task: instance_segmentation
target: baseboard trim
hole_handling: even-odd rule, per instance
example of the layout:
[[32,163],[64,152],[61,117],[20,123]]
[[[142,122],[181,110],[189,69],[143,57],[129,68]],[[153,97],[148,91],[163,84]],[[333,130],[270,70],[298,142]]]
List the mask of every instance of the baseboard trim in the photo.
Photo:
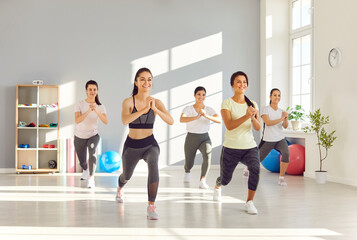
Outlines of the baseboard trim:
[[0,173],[15,173],[15,169],[13,168],[0,168]]
[[[357,180],[353,180],[345,178],[340,177],[336,177],[328,175],[328,171],[327,173],[327,178],[326,180],[330,182],[345,184],[346,185],[357,186]],[[315,179],[315,172],[304,172],[304,177],[307,177]]]
[[346,185],[357,186],[357,180],[353,180],[339,177],[334,177],[327,175],[327,181],[331,181],[332,182],[344,184]]

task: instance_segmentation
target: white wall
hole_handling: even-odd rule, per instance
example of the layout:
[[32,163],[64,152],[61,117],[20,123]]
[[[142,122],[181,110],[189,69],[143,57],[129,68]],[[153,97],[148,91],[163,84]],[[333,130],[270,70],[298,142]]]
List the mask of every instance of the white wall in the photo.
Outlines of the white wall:
[[[357,83],[355,75],[356,70],[357,42],[357,28],[354,26],[357,21],[356,8],[357,10],[357,1],[353,0],[315,0],[315,40],[314,44],[315,52],[315,108],[321,108],[322,113],[330,116],[331,124],[329,130],[335,129],[338,138],[324,163],[324,169],[328,171],[328,179],[333,181],[350,184],[357,186],[357,176],[356,171],[357,167],[356,142],[357,124],[356,126],[357,113],[355,105],[357,101]],[[342,64],[333,70],[328,64],[327,59],[330,48],[338,47],[342,52]]]
[[[357,55],[357,29],[353,26],[357,19],[355,12],[357,8],[357,1],[353,0],[315,0],[314,17],[314,68],[315,74],[314,93],[314,109],[320,108],[324,115],[329,115],[331,122],[327,129],[329,131],[336,130],[337,139],[328,156],[324,162],[323,169],[328,171],[328,180],[357,186],[357,159],[355,151],[355,135],[357,131],[356,119],[357,115],[354,105],[357,101],[357,82],[354,75],[356,64],[355,56]],[[266,56],[270,54],[277,56],[277,61],[273,61],[272,68],[273,80],[277,80],[288,93],[289,59],[289,19],[288,15],[289,1],[283,0],[261,0],[261,36],[266,30],[266,17],[272,15],[273,30],[272,38],[261,38],[262,57],[261,62],[261,105],[265,100],[265,95],[268,87],[264,86],[266,81]],[[333,70],[329,65],[327,59],[330,48],[338,47],[342,51],[343,59],[341,65]],[[319,159],[315,159],[316,163],[314,165],[318,166]],[[287,99],[282,103],[288,103]]]
[[[165,1],[159,0],[51,0],[1,0],[0,5],[0,122],[1,137],[0,142],[1,161],[0,168],[14,168],[15,118],[15,84],[31,83],[33,79],[42,79],[47,84],[61,85],[60,114],[61,138],[73,137],[74,114],[73,109],[74,103],[86,97],[84,87],[86,81],[93,79],[99,83],[99,98],[107,108],[109,122],[107,126],[100,124],[100,134],[103,139],[103,152],[111,150],[120,152],[127,133],[127,128],[122,125],[120,116],[122,99],[130,96],[134,73],[138,67],[147,66],[154,72],[154,87],[152,92],[162,100],[175,118],[175,125],[170,127],[165,125],[156,127],[155,133],[161,147],[160,166],[170,165],[183,160],[184,124],[178,123],[178,117],[183,105],[192,103],[194,86],[201,84],[208,87],[207,103],[219,111],[221,99],[232,95],[229,79],[232,73],[238,70],[243,70],[248,74],[250,82],[248,96],[259,103],[260,82],[259,15],[259,0],[196,0]],[[222,125],[215,125],[210,133],[215,145],[213,160],[218,162],[223,130]]]

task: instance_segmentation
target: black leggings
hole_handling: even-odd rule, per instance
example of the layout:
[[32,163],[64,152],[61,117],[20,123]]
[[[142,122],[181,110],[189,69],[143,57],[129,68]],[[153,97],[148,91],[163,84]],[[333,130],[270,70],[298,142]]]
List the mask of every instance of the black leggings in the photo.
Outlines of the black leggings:
[[216,182],[216,186],[220,187],[222,185],[227,185],[231,181],[233,173],[238,163],[240,162],[247,166],[249,170],[248,189],[251,190],[256,191],[259,181],[260,168],[259,153],[258,148],[256,147],[249,149],[233,149],[225,147],[222,147],[221,157],[220,162],[220,177],[217,178]]
[[289,150],[288,145],[285,139],[283,139],[277,142],[270,142],[264,141],[264,142],[260,148],[260,160],[261,162],[265,159],[272,149],[274,149],[278,151],[282,156],[281,162],[288,163],[289,161]]
[[148,165],[148,181],[147,185],[148,191],[148,201],[155,202],[157,194],[159,181],[159,176],[158,161],[160,150],[158,145],[153,135],[146,138],[137,140],[127,137],[124,147],[122,155],[122,159],[123,173],[119,176],[118,183],[119,187],[123,187],[128,181],[132,176],[135,168],[139,160],[143,159]]
[[83,170],[87,170],[88,169],[87,158],[87,151],[88,149],[89,159],[88,158],[89,165],[89,173],[91,176],[95,172],[96,166],[96,159],[97,161],[96,155],[96,151],[98,143],[100,139],[99,135],[97,133],[96,135],[91,137],[87,139],[82,139],[75,136],[74,137],[74,142],[75,150],[79,160],[81,166]]
[[200,179],[207,176],[211,163],[212,150],[212,146],[210,138],[208,134],[208,133],[197,134],[188,132],[185,141],[184,149],[185,153],[185,163],[184,168],[186,173],[189,173],[193,166],[197,150],[201,152],[203,160],[201,170],[201,175]]

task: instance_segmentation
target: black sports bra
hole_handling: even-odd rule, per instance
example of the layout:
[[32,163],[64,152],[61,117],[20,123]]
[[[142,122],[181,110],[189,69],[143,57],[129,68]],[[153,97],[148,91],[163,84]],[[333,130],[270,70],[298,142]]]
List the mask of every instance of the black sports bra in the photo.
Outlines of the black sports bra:
[[[138,129],[153,129],[153,125],[155,121],[155,116],[154,112],[150,107],[150,109],[147,113],[143,114],[132,122],[130,123],[129,124],[129,128]],[[132,113],[138,112],[135,106],[135,99],[133,95],[133,99],[134,107],[132,111]]]

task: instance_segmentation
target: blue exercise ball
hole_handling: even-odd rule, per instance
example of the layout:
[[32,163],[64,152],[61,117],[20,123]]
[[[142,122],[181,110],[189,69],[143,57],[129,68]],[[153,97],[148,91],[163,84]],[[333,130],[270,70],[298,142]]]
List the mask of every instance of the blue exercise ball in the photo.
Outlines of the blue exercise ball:
[[262,162],[262,165],[268,170],[272,172],[280,172],[280,153],[276,150],[274,149],[270,151],[270,152]]
[[116,171],[119,170],[119,169],[121,165],[121,157],[117,152],[113,151],[108,151],[101,155],[100,160],[100,168],[106,172],[111,173]]

